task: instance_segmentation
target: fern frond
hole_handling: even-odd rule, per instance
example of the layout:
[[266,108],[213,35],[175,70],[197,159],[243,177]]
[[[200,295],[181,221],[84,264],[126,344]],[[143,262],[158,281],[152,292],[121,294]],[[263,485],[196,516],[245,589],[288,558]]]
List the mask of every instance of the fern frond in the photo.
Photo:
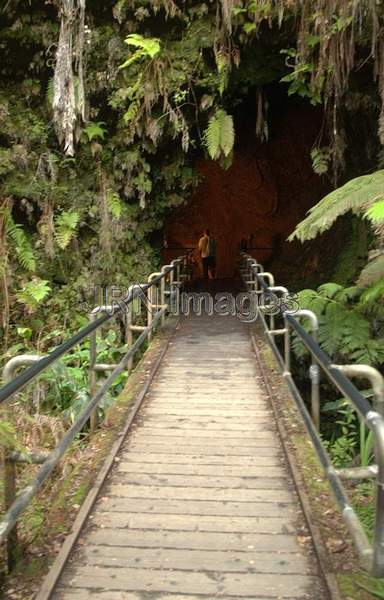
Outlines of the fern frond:
[[308,216],[300,223],[289,237],[289,242],[296,238],[302,242],[312,239],[330,228],[337,219],[349,211],[359,214],[363,214],[367,207],[376,201],[383,198],[384,184],[384,170],[380,170],[368,175],[362,176],[351,180],[341,187],[333,191],[326,196],[307,213]]
[[105,139],[104,138],[107,131],[107,130],[104,122],[91,122],[84,128],[84,132],[87,137],[89,142],[90,142],[95,138]]
[[48,82],[46,92],[46,102],[49,108],[52,108],[54,99],[54,79],[53,77],[48,80]]
[[339,284],[331,282],[330,282],[320,285],[318,288],[318,293],[326,298],[332,299],[334,297],[341,291],[345,288]]
[[364,214],[365,217],[369,219],[372,223],[376,224],[381,222],[384,221],[384,200],[382,197],[381,199],[375,202]]
[[145,38],[138,34],[131,34],[125,39],[125,43],[130,46],[138,48],[138,50],[131,55],[123,64],[119,66],[119,69],[122,69],[126,68],[141,58],[154,58],[160,52],[161,48],[160,40],[157,38]]
[[115,192],[112,190],[108,190],[106,198],[107,206],[109,211],[112,215],[114,218],[119,219],[121,215],[123,206],[119,196],[117,192]]
[[228,157],[231,153],[234,147],[235,135],[233,119],[231,115],[228,115],[224,109],[218,109],[214,115],[210,118],[208,126],[204,134],[204,140],[209,154],[212,159],[215,160],[219,159],[221,155]]
[[3,213],[6,233],[12,242],[16,253],[19,264],[28,271],[34,271],[36,268],[36,261],[33,249],[21,225],[15,223],[9,210],[5,209]]
[[379,280],[384,278],[384,254],[380,251],[375,251],[370,254],[368,262],[360,274],[358,281],[358,285],[365,287]]
[[80,217],[79,213],[70,210],[68,211],[63,211],[60,215],[56,217],[55,222],[55,238],[56,242],[61,249],[65,249],[68,245],[75,234]]
[[31,308],[36,308],[41,302],[47,296],[51,290],[47,280],[43,280],[38,278],[36,278],[26,284],[25,284],[22,290],[18,292],[16,296],[19,302],[26,305]]
[[329,148],[314,147],[311,152],[312,166],[315,173],[319,175],[325,174],[328,170],[331,157]]
[[127,124],[134,120],[136,117],[138,113],[139,109],[139,103],[136,101],[132,101],[128,109],[123,116],[123,121]]

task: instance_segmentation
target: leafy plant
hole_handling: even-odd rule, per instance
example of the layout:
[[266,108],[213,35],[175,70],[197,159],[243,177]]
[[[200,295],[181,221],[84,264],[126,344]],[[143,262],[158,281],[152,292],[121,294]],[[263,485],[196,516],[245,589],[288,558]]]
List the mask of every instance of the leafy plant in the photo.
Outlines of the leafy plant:
[[134,54],[127,59],[119,68],[122,69],[126,68],[138,60],[142,58],[153,58],[158,55],[161,49],[160,40],[157,38],[146,38],[137,33],[133,33],[128,36],[125,40],[125,44],[138,48]]
[[320,175],[324,174],[328,172],[331,156],[329,148],[324,148],[316,147],[311,150],[312,165],[314,172]]
[[4,220],[6,233],[10,239],[15,251],[18,261],[23,268],[29,271],[34,271],[36,268],[36,261],[34,252],[26,234],[25,233],[23,228],[20,224],[16,224],[13,219],[9,209],[4,209],[2,213]]
[[111,190],[108,190],[107,197],[106,196],[108,209],[113,216],[114,218],[119,219],[121,215],[123,207],[120,197],[118,193]]
[[79,212],[71,210],[61,212],[56,218],[55,221],[55,238],[58,245],[61,249],[65,249],[68,245],[75,234],[80,217]]
[[209,155],[213,160],[217,160],[222,156],[229,157],[234,147],[235,135],[233,119],[231,115],[228,115],[224,109],[218,109],[212,117],[210,118],[208,126],[204,134],[204,139]]
[[17,293],[17,297],[18,301],[24,304],[33,309],[37,308],[37,307],[48,295],[51,290],[51,288],[48,281],[35,277],[33,280],[27,283],[23,286],[22,290]]
[[[373,205],[380,199],[380,205],[376,208],[372,208],[374,216],[380,215],[382,210],[382,202],[384,186],[384,170],[380,170],[371,174],[355,178],[349,181],[344,185],[325,196],[321,201],[308,211],[308,215],[295,229],[288,239],[291,241],[296,238],[302,242],[312,239],[330,228],[337,219],[349,211],[361,215],[366,214],[367,208]],[[368,216],[372,214],[368,211]]]
[[[371,321],[369,307],[367,303],[367,298],[363,296],[363,289],[356,286],[344,287],[335,283],[322,284],[317,290],[302,290],[298,295],[300,307],[311,309],[319,317],[319,342],[324,351],[337,360],[353,362],[360,362],[373,365],[381,365],[384,361],[384,341],[381,336],[376,334]],[[293,348],[298,357],[302,358],[305,352],[298,339],[294,339]]]
[[106,127],[104,122],[91,122],[84,128],[84,132],[87,137],[89,142],[91,142],[95,139],[99,139],[103,140],[107,131]]

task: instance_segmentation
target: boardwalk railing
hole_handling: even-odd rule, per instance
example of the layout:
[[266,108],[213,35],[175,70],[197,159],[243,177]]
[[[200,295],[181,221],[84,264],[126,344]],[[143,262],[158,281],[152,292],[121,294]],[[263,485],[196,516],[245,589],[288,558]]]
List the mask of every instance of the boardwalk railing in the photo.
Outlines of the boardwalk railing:
[[[258,296],[258,315],[283,375],[288,385],[311,438],[314,447],[356,547],[362,566],[376,577],[384,577],[384,383],[384,379],[378,370],[366,365],[334,365],[317,343],[316,335],[318,327],[317,318],[312,311],[298,309],[286,287],[276,286],[273,274],[265,271],[263,265],[246,253],[242,253],[243,277],[249,290]],[[320,371],[336,386],[374,436],[374,448],[375,464],[368,467],[355,467],[347,469],[335,469],[320,436]],[[375,478],[376,482],[375,517],[375,527],[373,541],[371,545],[357,514],[349,502],[342,479],[358,479]],[[309,372],[311,383],[311,416],[309,413],[291,372],[291,334],[293,330],[310,354],[312,363]],[[350,381],[348,377],[358,377],[367,379],[371,382],[374,398],[373,407],[369,402]],[[299,322],[302,317],[310,320],[311,334],[306,331]],[[284,351],[281,353],[275,341],[278,336],[284,336]],[[276,328],[276,320],[279,313],[283,322],[281,328]]]
[[[97,409],[103,397],[116,379],[121,373],[132,368],[133,358],[145,341],[149,340],[159,323],[163,324],[167,313],[172,306],[174,313],[180,301],[180,290],[186,277],[187,257],[181,257],[164,266],[161,271],[150,275],[147,282],[143,284],[131,286],[126,297],[107,306],[95,307],[90,316],[90,323],[82,329],[74,336],[43,357],[32,355],[17,356],[9,361],[3,371],[4,386],[0,390],[0,405],[4,403],[2,417],[6,419],[11,414],[10,399],[23,389],[44,371],[55,363],[86,338],[90,336],[90,399],[85,408],[65,434],[54,450],[49,453],[38,453],[26,454],[11,451],[6,446],[2,449],[3,459],[5,514],[0,524],[0,543],[5,542],[9,568],[13,568],[18,556],[17,523],[20,517],[87,422],[91,421],[91,429],[97,426]],[[126,353],[119,363],[115,365],[97,364],[97,351],[96,332],[105,324],[118,315],[123,315],[126,323]],[[16,462],[42,464],[37,474],[23,490],[16,494]],[[134,302],[144,305],[146,316],[146,325],[137,325],[133,323],[135,312],[133,306]],[[97,383],[97,371],[112,371],[107,379],[98,387]],[[32,365],[14,379],[13,374],[18,367]],[[133,336],[135,332],[140,333],[136,340]]]

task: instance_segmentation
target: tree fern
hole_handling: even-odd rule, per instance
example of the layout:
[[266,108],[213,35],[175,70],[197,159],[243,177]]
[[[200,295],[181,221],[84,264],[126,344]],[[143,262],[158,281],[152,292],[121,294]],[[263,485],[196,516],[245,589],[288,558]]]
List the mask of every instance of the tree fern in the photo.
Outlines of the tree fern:
[[69,210],[70,211],[63,211],[60,215],[56,217],[55,222],[55,239],[57,244],[61,249],[65,249],[75,235],[80,216],[77,212]]
[[[379,170],[372,174],[359,177],[351,180],[341,187],[333,191],[324,198],[308,212],[308,216],[299,224],[289,238],[291,242],[295,237],[302,242],[312,239],[330,228],[337,219],[349,211],[359,214],[364,214],[368,207],[379,200],[382,201],[384,190],[384,170]],[[374,212],[374,214],[382,210],[382,204]]]
[[224,109],[218,109],[209,121],[208,126],[204,134],[204,140],[209,154],[212,159],[217,160],[222,156],[227,157],[231,154],[234,145],[235,137],[234,125],[232,116],[227,114]]

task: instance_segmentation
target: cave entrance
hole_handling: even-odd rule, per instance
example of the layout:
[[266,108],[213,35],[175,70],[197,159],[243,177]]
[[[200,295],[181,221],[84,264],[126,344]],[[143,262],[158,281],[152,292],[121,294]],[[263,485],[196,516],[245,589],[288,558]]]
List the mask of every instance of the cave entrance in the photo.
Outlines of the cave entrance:
[[[322,111],[299,99],[289,98],[280,85],[268,90],[269,109],[268,114],[269,129],[267,141],[261,142],[256,138],[256,91],[249,93],[234,110],[236,137],[233,162],[229,169],[223,170],[218,162],[202,158],[196,163],[202,180],[187,204],[171,214],[165,225],[165,237],[166,241],[165,260],[173,259],[184,249],[196,248],[198,240],[205,228],[210,229],[217,243],[217,278],[231,278],[235,275],[241,240],[246,239],[252,255],[256,256],[264,265],[278,273],[302,256],[301,245],[286,242],[287,237],[309,209],[327,192],[327,185],[312,169],[310,153],[321,128]],[[201,277],[201,265],[196,251],[196,266],[193,277]]]

